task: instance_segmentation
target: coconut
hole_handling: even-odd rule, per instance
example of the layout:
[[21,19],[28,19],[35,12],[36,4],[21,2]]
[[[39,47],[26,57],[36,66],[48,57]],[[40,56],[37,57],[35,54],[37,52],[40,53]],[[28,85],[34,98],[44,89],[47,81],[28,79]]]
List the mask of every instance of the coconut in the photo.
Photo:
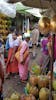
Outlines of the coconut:
[[51,71],[48,71],[47,76],[50,80],[51,77]]
[[29,81],[31,85],[36,86],[38,83],[38,77],[35,75],[30,75],[30,77]]
[[41,88],[40,92],[39,93],[39,99],[42,100],[49,100],[49,90],[46,88]]
[[38,87],[40,88],[44,87],[48,87],[49,83],[49,78],[45,75],[41,75],[39,76],[38,77]]
[[10,100],[10,98],[6,98],[3,100]]
[[31,94],[27,96],[26,96],[25,100],[36,100],[36,98]]
[[41,73],[41,69],[39,65],[33,65],[30,69],[30,73],[36,75],[40,75]]
[[28,94],[29,92],[31,87],[30,83],[27,83],[26,86],[26,90]]
[[22,94],[20,98],[20,100],[25,100],[26,96],[25,94]]
[[29,93],[37,97],[39,92],[37,87],[33,87],[33,85],[30,89]]
[[53,96],[53,100],[56,100],[56,92],[54,92],[52,94]]
[[19,94],[15,92],[15,93],[12,94],[10,98],[10,100],[20,100],[20,94]]
[[56,92],[56,80],[54,78],[53,83],[53,88]]

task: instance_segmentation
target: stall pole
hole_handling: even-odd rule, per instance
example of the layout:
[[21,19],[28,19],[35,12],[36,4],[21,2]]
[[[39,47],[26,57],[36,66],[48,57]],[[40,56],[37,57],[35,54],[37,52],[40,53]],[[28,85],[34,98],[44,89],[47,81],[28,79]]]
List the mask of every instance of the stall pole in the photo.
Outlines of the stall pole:
[[53,77],[53,68],[54,56],[54,46],[55,34],[53,34],[52,37],[52,45],[51,52],[52,56],[50,58],[50,68],[51,74],[49,86],[50,90],[50,93],[49,100],[53,100],[52,95],[52,89]]

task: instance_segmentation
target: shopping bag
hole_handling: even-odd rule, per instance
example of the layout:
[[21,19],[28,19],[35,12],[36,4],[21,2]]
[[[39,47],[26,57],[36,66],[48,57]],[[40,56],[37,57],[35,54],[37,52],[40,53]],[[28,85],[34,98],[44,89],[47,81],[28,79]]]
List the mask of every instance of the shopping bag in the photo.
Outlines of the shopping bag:
[[[21,63],[20,56],[20,50],[16,52],[15,57],[19,63]],[[26,49],[23,54],[23,60],[24,62],[29,54],[29,51]]]

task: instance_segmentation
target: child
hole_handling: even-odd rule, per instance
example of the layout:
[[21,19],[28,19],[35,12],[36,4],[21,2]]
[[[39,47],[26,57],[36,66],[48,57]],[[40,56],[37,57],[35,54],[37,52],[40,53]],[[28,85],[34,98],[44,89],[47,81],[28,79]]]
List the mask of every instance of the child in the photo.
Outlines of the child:
[[4,74],[1,62],[0,63],[0,100],[3,100],[3,94],[2,91],[3,93],[3,88],[4,78]]

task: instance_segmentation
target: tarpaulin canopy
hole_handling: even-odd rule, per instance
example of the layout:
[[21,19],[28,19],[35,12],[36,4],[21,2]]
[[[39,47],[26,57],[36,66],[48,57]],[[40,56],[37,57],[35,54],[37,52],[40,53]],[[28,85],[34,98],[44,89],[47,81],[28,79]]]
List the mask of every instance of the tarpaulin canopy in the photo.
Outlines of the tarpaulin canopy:
[[33,15],[34,16],[38,17],[42,17],[42,15],[40,13],[41,10],[36,8],[31,8],[33,9],[29,9],[25,11]]
[[16,11],[23,14],[30,14],[37,17],[41,17],[41,14],[40,13],[41,9],[29,7],[25,6],[20,2],[19,2],[15,4],[16,6]]
[[22,14],[29,14],[27,15],[32,14],[33,16],[40,17],[41,16],[39,12],[39,9],[34,9],[31,7],[24,6],[21,2],[16,3],[14,4],[10,4],[5,2],[1,0],[0,3],[0,13],[1,13],[13,18],[16,16],[16,12],[18,12]]
[[0,0],[0,2],[8,2],[8,0]]
[[10,4],[5,2],[1,0],[0,3],[0,13],[7,15],[9,17],[14,18],[16,15],[16,8],[14,4]]
[[24,6],[21,2],[19,2],[15,4],[16,8],[16,11],[23,14],[27,14],[26,10],[31,9],[31,7]]

